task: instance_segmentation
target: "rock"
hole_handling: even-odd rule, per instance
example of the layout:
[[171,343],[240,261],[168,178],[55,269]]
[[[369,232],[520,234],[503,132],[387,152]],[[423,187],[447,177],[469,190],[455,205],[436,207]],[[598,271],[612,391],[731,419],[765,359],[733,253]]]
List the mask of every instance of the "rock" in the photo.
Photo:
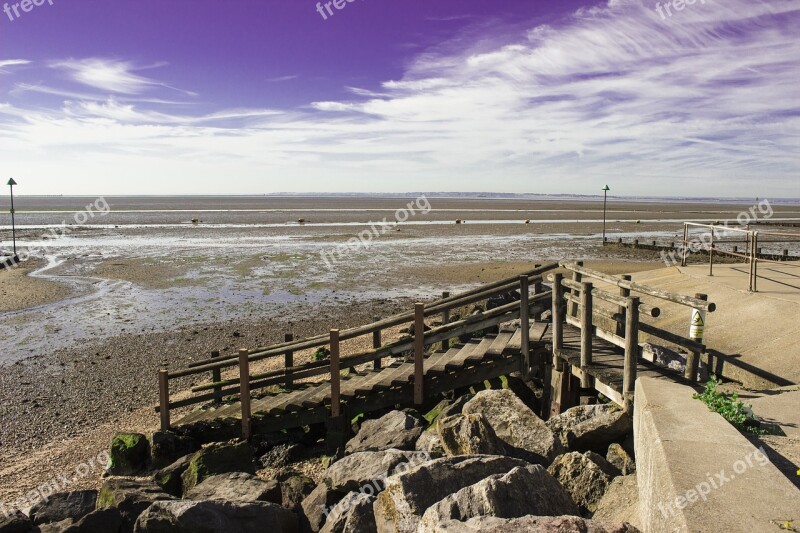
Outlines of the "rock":
[[[677,352],[663,346],[650,344],[648,343],[643,346],[644,353],[652,353],[654,364],[676,371],[681,375],[685,374],[687,354]],[[698,381],[705,383],[709,378],[709,372],[707,366],[704,362],[700,361],[698,367]]]
[[558,480],[571,496],[574,502],[586,513],[593,513],[611,481],[611,477],[602,470],[599,466],[584,455],[578,452],[570,452],[557,457],[548,469],[549,473]]
[[0,515],[0,533],[31,533],[34,527],[33,523],[28,516],[19,511],[5,515]]
[[482,414],[478,413],[466,415],[460,414],[439,420],[436,427],[440,438],[441,444],[447,456],[483,454],[490,455],[503,455],[506,448],[503,441],[499,439]]
[[214,475],[235,472],[255,473],[252,457],[252,450],[248,443],[231,441],[227,443],[213,443],[200,450],[191,460],[188,467],[182,475],[182,482],[184,494],[206,478]]
[[506,473],[516,467],[526,467],[530,464],[518,459],[501,456],[476,455],[435,459],[404,472],[392,476],[387,480],[385,490],[380,493],[373,507],[378,531],[382,533],[387,532],[410,533],[415,531],[424,512],[430,507],[447,496],[492,475]]
[[283,469],[302,458],[305,453],[305,447],[300,444],[295,444],[288,443],[276,445],[267,452],[260,457],[259,462],[263,468]]
[[286,533],[298,532],[297,520],[294,514],[274,503],[262,502],[192,501],[155,502],[143,512],[136,522],[135,533],[261,533],[265,532]]
[[250,474],[239,472],[233,473],[221,474],[208,477],[194,487],[185,492],[184,498],[198,501],[207,500],[223,500],[236,503],[247,502],[263,501],[281,504],[281,487],[277,481],[264,481]]
[[632,423],[630,417],[622,410],[611,404],[600,404],[574,407],[548,420],[547,424],[550,429],[559,436],[561,443],[571,451],[584,451],[591,450],[605,454],[608,447],[612,442],[619,441],[632,431]]
[[375,497],[359,492],[351,492],[342,499],[331,511],[326,520],[325,524],[319,533],[373,533],[377,531],[372,507]]
[[182,475],[188,469],[189,465],[195,454],[193,453],[182,457],[170,465],[156,472],[154,476],[154,480],[165,492],[179,498],[183,493]]
[[388,476],[394,474],[398,469],[405,470],[430,460],[430,456],[424,452],[417,452],[394,450],[387,450],[379,452],[358,452],[343,458],[332,465],[326,472],[326,482],[331,489],[345,493],[355,490],[367,485],[375,486],[378,491],[383,490],[383,483]]
[[155,431],[150,438],[151,464],[154,469],[160,469],[172,464],[180,458],[198,451],[200,447],[193,439],[184,436],[178,435],[170,431]]
[[578,513],[578,509],[565,489],[540,465],[524,467],[516,467],[506,474],[493,475],[446,497],[426,510],[422,518],[421,528],[433,528],[436,524],[454,519],[462,522],[474,517],[487,515],[505,518],[514,518],[528,515],[547,516],[573,515]]
[[462,413],[463,407],[474,395],[470,394],[464,394],[453,400],[443,400],[430,412],[426,416],[430,421],[430,425],[435,427],[435,425],[439,419],[445,418]]
[[392,411],[378,419],[364,421],[357,435],[346,444],[346,453],[353,453],[365,451],[383,451],[388,449],[413,450],[417,440],[425,428],[422,420],[406,412],[398,411]]
[[97,509],[115,508],[120,512],[123,524],[121,530],[126,532],[131,531],[138,516],[154,502],[164,500],[175,500],[172,496],[162,491],[161,487],[149,479],[112,477],[106,479],[99,491],[97,505]]
[[150,446],[146,436],[138,433],[118,433],[113,437],[110,452],[110,463],[107,471],[109,475],[122,476],[130,476],[146,471],[150,456]]
[[416,443],[414,450],[428,453],[433,457],[442,457],[445,453],[439,434],[429,430],[422,433]]
[[621,475],[620,470],[610,463],[602,456],[592,451],[588,451],[584,453],[585,457],[596,464],[607,475],[611,478],[613,478]]
[[642,523],[639,512],[639,496],[637,480],[635,475],[628,475],[615,478],[611,483],[602,499],[598,502],[596,510],[592,519],[610,522],[627,522],[641,529]]
[[621,475],[626,476],[636,472],[636,467],[635,462],[633,459],[619,443],[613,443],[609,446],[606,458],[606,460],[612,465],[620,471]]
[[559,443],[548,426],[511,391],[504,390],[486,390],[480,392],[464,406],[463,414],[483,414],[498,438],[508,446],[508,454],[530,462],[546,466],[561,450]]
[[122,515],[118,509],[114,508],[98,509],[88,514],[76,523],[65,529],[62,533],[118,533],[122,531],[124,521]]
[[487,516],[470,519],[466,522],[462,522],[453,520],[439,525],[434,529],[425,530],[425,533],[517,533],[521,532],[530,533],[641,533],[637,529],[629,524],[621,523],[607,523],[584,519],[574,516],[545,517],[529,516],[509,519]]
[[280,483],[281,499],[281,505],[286,508],[293,511],[301,511],[301,503],[315,488],[315,484],[313,480],[305,476],[295,475]]
[[488,311],[520,300],[520,292],[515,290],[507,293],[494,296],[491,297],[487,300],[486,309]]
[[94,510],[96,506],[98,493],[95,489],[79,491],[59,493],[51,495],[47,499],[33,506],[29,514],[32,521],[36,525],[58,522],[68,519],[74,521],[78,521],[86,515]]
[[301,520],[302,529],[311,531],[315,533],[319,531],[324,525],[327,517],[332,507],[334,506],[343,498],[344,494],[332,490],[323,482],[313,490],[310,495],[305,498],[301,504],[302,513]]

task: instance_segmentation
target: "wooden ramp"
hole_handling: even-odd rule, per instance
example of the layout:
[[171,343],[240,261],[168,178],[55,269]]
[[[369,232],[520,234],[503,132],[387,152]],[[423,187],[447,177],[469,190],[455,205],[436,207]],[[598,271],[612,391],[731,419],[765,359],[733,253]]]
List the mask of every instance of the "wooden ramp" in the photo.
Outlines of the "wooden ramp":
[[[426,394],[433,395],[472,385],[520,370],[521,358],[521,330],[505,331],[455,345],[447,351],[439,350],[425,355],[424,374]],[[352,372],[341,380],[341,399],[343,407],[354,414],[372,411],[395,405],[413,405],[414,362],[395,362],[383,368]],[[274,431],[298,427],[326,421],[331,404],[331,387],[328,381],[298,386],[292,390],[275,394],[269,394],[251,400],[251,411],[254,424],[265,430]],[[239,401],[197,410],[175,422],[174,427],[185,428],[214,421],[241,421],[242,407]],[[530,329],[529,337],[532,349],[543,348],[543,337],[548,328],[547,323],[534,323]]]

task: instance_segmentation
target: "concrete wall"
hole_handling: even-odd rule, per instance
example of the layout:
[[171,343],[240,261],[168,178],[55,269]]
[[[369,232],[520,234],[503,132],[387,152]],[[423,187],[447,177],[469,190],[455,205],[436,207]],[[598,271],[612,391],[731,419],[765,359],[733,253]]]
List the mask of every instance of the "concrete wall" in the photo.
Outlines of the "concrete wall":
[[718,414],[712,412],[701,402],[692,398],[693,389],[673,382],[651,378],[639,378],[636,383],[634,429],[641,518],[645,533],[678,532],[741,532],[756,533],[781,532],[778,524],[791,520],[800,525],[800,491],[769,462],[767,457]]

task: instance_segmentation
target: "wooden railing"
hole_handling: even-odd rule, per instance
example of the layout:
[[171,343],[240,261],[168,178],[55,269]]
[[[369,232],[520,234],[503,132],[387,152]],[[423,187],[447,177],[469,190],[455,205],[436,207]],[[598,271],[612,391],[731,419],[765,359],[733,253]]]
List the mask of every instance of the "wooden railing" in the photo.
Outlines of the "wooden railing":
[[[442,298],[429,304],[417,303],[413,312],[402,313],[366,325],[344,330],[332,329],[328,335],[319,335],[294,342],[288,334],[284,343],[252,350],[240,350],[238,356],[220,356],[218,352],[212,352],[211,362],[197,362],[176,371],[159,370],[159,405],[155,410],[160,412],[162,430],[171,427],[170,411],[181,407],[210,402],[219,402],[222,397],[237,396],[241,401],[243,434],[249,438],[251,425],[250,398],[252,391],[272,386],[291,386],[300,380],[330,374],[331,400],[331,417],[340,415],[340,370],[371,363],[379,370],[383,358],[413,352],[415,368],[414,389],[414,404],[421,404],[425,397],[423,367],[425,348],[441,342],[443,347],[448,346],[450,339],[483,330],[514,319],[521,319],[522,339],[521,371],[526,374],[531,369],[527,338],[531,316],[536,317],[550,307],[552,298],[550,291],[544,291],[543,277],[545,273],[558,267],[556,262],[539,266],[517,277],[505,279],[453,296],[446,292]],[[450,315],[453,310],[515,291],[520,290],[520,300],[450,322]],[[206,373],[211,373],[211,381],[190,389],[194,396],[175,402],[170,399],[169,383],[173,380]],[[362,336],[371,336],[373,349],[345,357],[341,355],[341,342]],[[294,365],[294,352],[328,346],[331,359]],[[382,343],[381,334],[383,330],[406,324],[414,324],[414,335],[386,344]],[[280,356],[284,356],[284,368],[253,374],[250,369],[251,363]],[[424,332],[426,317],[441,315],[442,325]],[[239,376],[229,379],[221,379],[221,371],[239,366]]]
[[[613,276],[585,268],[582,262],[562,262],[561,266],[571,273],[572,279],[566,279],[563,274],[558,273],[548,276],[553,284],[552,293],[553,341],[554,367],[560,368],[559,353],[563,350],[564,322],[581,330],[580,356],[581,388],[591,388],[591,378],[585,370],[592,364],[593,352],[592,337],[596,336],[624,350],[624,370],[621,402],[627,406],[632,398],[639,357],[644,355],[639,339],[640,332],[665,340],[686,350],[688,354],[684,377],[696,381],[700,357],[706,351],[701,339],[688,338],[643,322],[642,317],[658,318],[662,312],[660,308],[642,301],[642,295],[686,306],[701,312],[713,312],[717,307],[705,295],[687,296],[672,293],[632,281],[630,276]],[[592,279],[601,281],[619,288],[619,295],[593,286]],[[603,328],[598,318],[605,319],[615,326],[614,332]],[[595,300],[605,303],[607,307],[597,305]],[[614,396],[613,391],[606,391],[607,395]],[[617,309],[607,309],[609,304]]]

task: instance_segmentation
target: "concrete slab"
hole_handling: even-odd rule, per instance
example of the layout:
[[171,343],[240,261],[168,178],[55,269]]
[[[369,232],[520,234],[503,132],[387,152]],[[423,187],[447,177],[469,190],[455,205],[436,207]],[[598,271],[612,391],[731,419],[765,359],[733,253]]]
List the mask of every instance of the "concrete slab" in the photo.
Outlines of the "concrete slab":
[[646,378],[639,378],[636,385],[634,428],[641,519],[645,533],[739,531],[764,533],[781,531],[779,524],[800,519],[800,491],[771,463],[767,457],[718,414],[712,412],[701,402],[692,398],[693,389],[684,385]]
[[800,438],[800,386],[790,386],[770,390],[753,392],[740,392],[739,396],[743,403],[751,405],[755,414],[766,422],[780,427],[787,436]]

